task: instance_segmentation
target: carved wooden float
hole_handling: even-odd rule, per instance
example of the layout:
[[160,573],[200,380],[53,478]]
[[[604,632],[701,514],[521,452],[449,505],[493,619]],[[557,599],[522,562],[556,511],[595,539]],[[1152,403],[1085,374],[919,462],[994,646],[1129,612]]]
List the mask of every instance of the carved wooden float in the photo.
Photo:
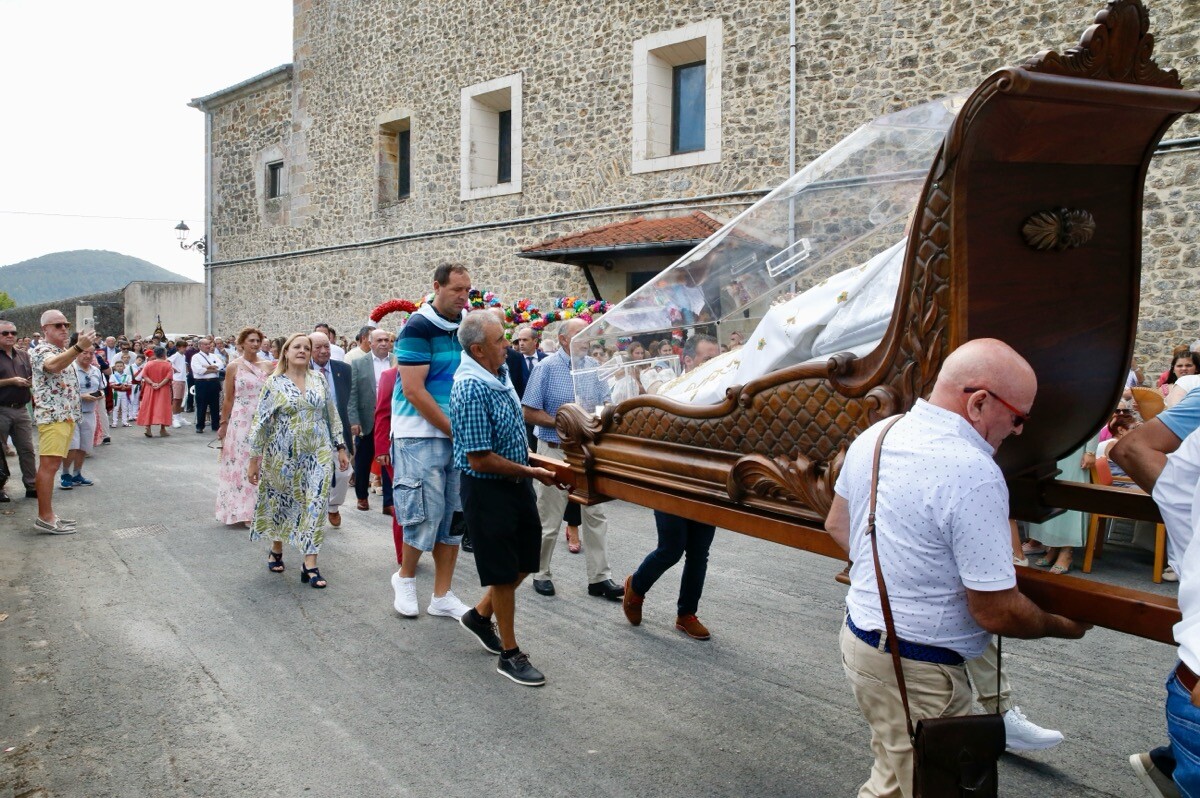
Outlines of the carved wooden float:
[[[1088,440],[1105,422],[1123,387],[1136,331],[1141,255],[1142,198],[1146,171],[1156,144],[1179,115],[1200,111],[1200,93],[1182,90],[1177,73],[1155,65],[1147,11],[1138,0],[1111,0],[1076,46],[1062,54],[1046,52],[989,76],[967,99],[947,132],[919,195],[917,215],[907,235],[902,276],[891,321],[880,345],[860,358],[847,353],[781,370],[728,391],[723,402],[709,406],[687,405],[658,396],[639,396],[593,414],[574,404],[562,407],[556,421],[567,459],[559,474],[573,485],[577,502],[622,499],[828,556],[844,557],[822,527],[846,448],[857,434],[878,419],[906,410],[929,392],[946,354],[970,338],[995,337],[1009,342],[1030,361],[1040,378],[1037,400],[1024,434],[1006,441],[997,458],[1010,482],[1013,517],[1038,522],[1065,508],[1153,520],[1159,516],[1149,497],[1054,481],[1056,460]],[[1175,600],[1086,580],[1018,569],[1021,588],[1047,610],[1166,643],[1179,613]]]

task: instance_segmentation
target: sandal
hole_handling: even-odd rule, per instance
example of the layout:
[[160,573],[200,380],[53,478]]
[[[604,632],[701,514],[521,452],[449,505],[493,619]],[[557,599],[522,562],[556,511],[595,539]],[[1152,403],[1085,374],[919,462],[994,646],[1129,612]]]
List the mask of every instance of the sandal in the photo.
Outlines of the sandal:
[[1064,565],[1056,564],[1049,569],[1051,573],[1060,575],[1068,572],[1071,567],[1071,563]]
[[147,427],[144,433],[145,437],[153,437],[152,433],[149,427]]
[[301,582],[310,584],[311,588],[322,589],[326,587],[327,583],[320,574],[319,569],[315,567],[310,569],[302,565]]
[[569,553],[578,554],[581,550],[581,543],[577,537],[576,541],[572,542],[568,531],[564,528],[564,535],[567,540]]
[[285,566],[282,559],[282,551],[277,552],[269,549],[268,553],[267,564],[268,570],[275,573],[279,573],[285,571]]

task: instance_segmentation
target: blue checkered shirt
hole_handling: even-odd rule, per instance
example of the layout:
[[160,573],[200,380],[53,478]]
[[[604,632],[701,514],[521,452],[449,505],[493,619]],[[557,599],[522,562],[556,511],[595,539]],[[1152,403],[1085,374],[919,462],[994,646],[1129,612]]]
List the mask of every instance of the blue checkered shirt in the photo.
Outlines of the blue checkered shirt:
[[[598,376],[599,362],[586,356],[575,366],[582,372],[573,379],[571,362],[565,350],[559,349],[555,354],[541,360],[530,375],[522,401],[523,406],[544,411],[554,418],[562,404],[578,401],[589,414],[598,406],[610,402],[610,389]],[[535,426],[535,435],[540,440],[555,443],[561,443],[554,427]]]
[[[504,458],[522,465],[528,465],[528,444],[523,417],[508,392],[495,390],[474,379],[456,379],[450,392],[450,417],[452,432],[454,466],[470,476],[482,479],[503,479],[502,475],[478,472],[470,468],[467,454],[474,452],[492,451]],[[507,368],[501,365],[499,381],[507,381]]]

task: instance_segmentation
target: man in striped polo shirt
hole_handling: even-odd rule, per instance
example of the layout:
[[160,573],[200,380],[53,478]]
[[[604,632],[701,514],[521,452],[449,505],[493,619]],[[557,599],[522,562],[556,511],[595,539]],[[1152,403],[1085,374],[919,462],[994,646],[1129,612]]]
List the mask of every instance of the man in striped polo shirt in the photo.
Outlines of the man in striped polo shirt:
[[452,515],[460,509],[460,472],[454,467],[449,417],[450,393],[462,350],[456,334],[467,303],[471,281],[465,266],[445,263],[435,269],[432,301],[421,306],[406,323],[396,344],[398,378],[393,395],[391,425],[395,521],[403,528],[403,565],[392,577],[395,610],[406,618],[420,615],[415,583],[418,560],[424,552],[432,552],[435,566],[433,593],[427,611],[429,615],[459,618],[468,608],[450,590],[462,534],[452,534]]

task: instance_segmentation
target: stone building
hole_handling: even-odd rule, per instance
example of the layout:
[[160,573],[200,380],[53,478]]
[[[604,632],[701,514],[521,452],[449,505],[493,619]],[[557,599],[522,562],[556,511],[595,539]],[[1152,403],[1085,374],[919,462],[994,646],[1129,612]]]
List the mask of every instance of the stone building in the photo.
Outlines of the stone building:
[[[790,3],[779,0],[700,0],[563,3],[537,0],[404,4],[374,0],[294,0],[294,62],[192,102],[207,118],[209,272],[213,328],[226,332],[254,322],[277,334],[327,319],[343,330],[356,329],[383,298],[415,298],[428,289],[433,266],[448,259],[468,264],[475,284],[508,300],[529,297],[540,303],[567,294],[619,299],[692,245],[704,229],[732,217],[789,175]],[[816,0],[795,7],[796,164],[802,165],[873,116],[974,86],[989,72],[1046,48],[1063,49],[1076,43],[1103,0],[1034,0],[992,5],[964,0]],[[1165,138],[1184,142],[1156,155],[1147,182],[1142,322],[1137,351],[1156,368],[1174,343],[1200,337],[1194,307],[1200,286],[1196,231],[1200,228],[1200,122],[1180,122]],[[1200,86],[1200,43],[1194,0],[1150,0],[1158,62],[1179,70],[1185,86]]]

